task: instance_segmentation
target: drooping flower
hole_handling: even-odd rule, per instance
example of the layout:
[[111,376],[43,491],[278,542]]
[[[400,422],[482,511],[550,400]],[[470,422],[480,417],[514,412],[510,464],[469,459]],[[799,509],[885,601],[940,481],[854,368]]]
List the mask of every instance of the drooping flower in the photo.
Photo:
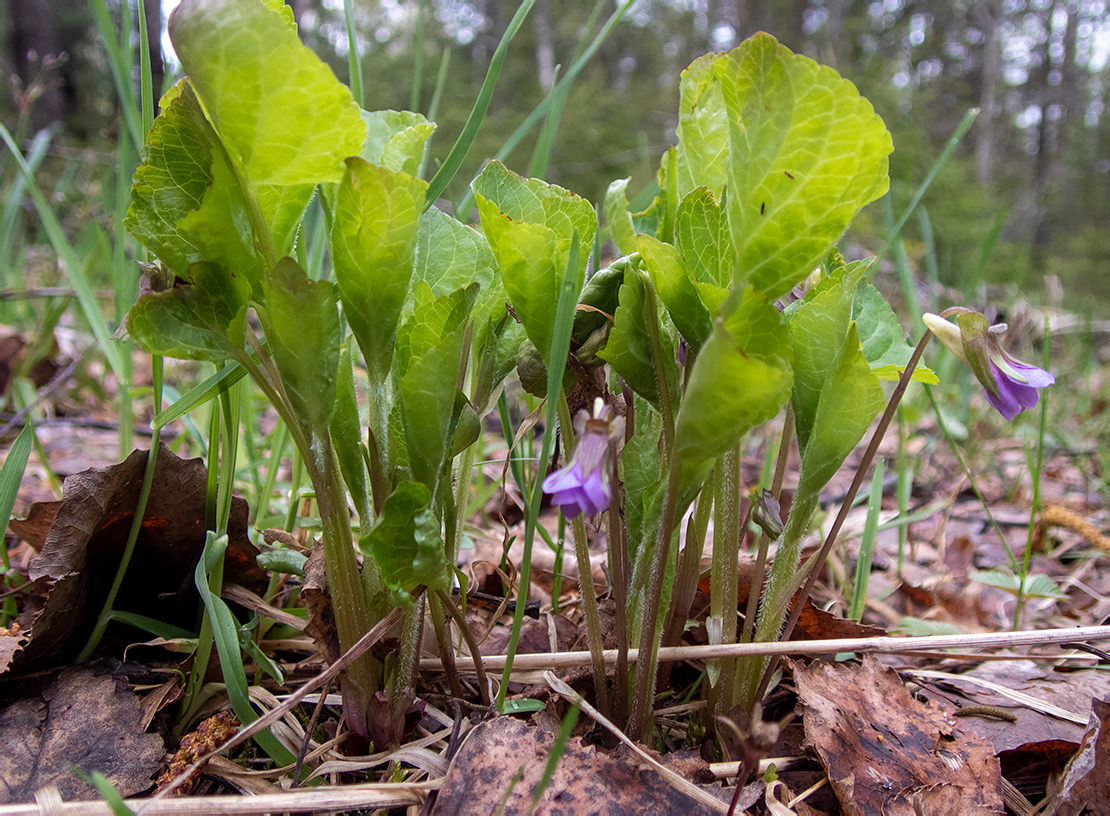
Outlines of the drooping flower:
[[970,366],[985,390],[988,402],[1008,420],[1013,420],[1018,413],[1035,406],[1039,398],[1038,390],[1056,382],[1054,376],[1041,368],[1024,363],[1014,358],[1000,347],[997,337],[1007,329],[1005,324],[989,326],[983,314],[960,308],[946,311],[957,315],[957,326],[940,316],[928,313],[923,316],[924,323],[952,353]]
[[570,461],[561,469],[549,475],[543,482],[543,491],[552,495],[552,504],[561,507],[566,518],[572,519],[583,513],[590,515],[606,510],[611,500],[611,489],[609,475],[611,461],[609,455],[611,441],[623,433],[623,417],[611,417],[613,409],[600,398],[596,398],[592,415],[585,410],[579,411],[573,422],[578,442]]

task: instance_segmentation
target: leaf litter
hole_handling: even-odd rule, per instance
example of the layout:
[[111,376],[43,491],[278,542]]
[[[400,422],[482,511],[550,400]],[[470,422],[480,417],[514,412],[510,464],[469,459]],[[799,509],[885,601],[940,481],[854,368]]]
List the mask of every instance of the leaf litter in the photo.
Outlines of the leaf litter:
[[[989,779],[1001,779],[1000,769],[1032,803],[1047,795],[1050,775],[1067,782],[1053,800],[1060,813],[1079,812],[1076,802],[1092,801],[1090,790],[1100,789],[1099,761],[1106,749],[1099,719],[1090,710],[1090,701],[1106,694],[1105,674],[1096,670],[1058,670],[1043,662],[985,663],[967,672],[968,664],[953,660],[910,661],[953,669],[943,677],[930,677],[899,660],[915,683],[912,696],[891,671],[870,657],[862,664],[795,664],[790,671],[798,690],[799,727],[805,727],[807,749],[795,743],[788,756],[779,755],[780,779],[770,787],[758,778],[746,787],[741,801],[748,808],[760,800],[768,812],[829,813],[830,801],[820,790],[796,801],[798,794],[827,777],[843,803],[863,801],[864,781],[877,782],[866,790],[891,813],[927,808],[923,812],[974,812],[955,809],[955,793],[960,792],[959,802],[981,802],[985,812],[999,804],[994,783],[985,786],[982,773],[963,780],[955,766],[957,757],[966,769],[973,760]],[[517,719],[499,718],[479,726],[477,735],[465,736],[475,729],[470,720],[475,717],[480,724],[486,715],[474,708],[444,711],[430,704],[411,740],[421,739],[423,750],[449,759],[448,772],[438,780],[437,812],[487,812],[500,806],[513,776],[524,767],[523,776],[506,800],[505,813],[528,810],[535,781],[541,776],[548,757],[542,747],[550,744],[554,728],[551,711],[533,716],[537,724],[526,726]],[[37,505],[30,511],[31,524],[12,526],[42,552],[32,560],[42,587],[52,584],[46,597],[47,607],[70,596],[63,591],[53,600],[58,584],[82,570],[96,569],[88,554],[108,541],[120,545],[121,513],[91,513],[91,500],[82,499],[92,482],[101,503],[116,509],[127,506],[127,490],[136,486],[145,457],[143,453],[116,467],[82,474],[66,492],[71,504]],[[553,812],[571,801],[597,801],[596,779],[624,781],[610,798],[613,812],[643,812],[645,805],[656,812],[692,812],[698,806],[663,782],[660,787],[658,774],[600,744],[582,724],[566,748],[557,770],[535,813]],[[168,553],[159,547],[182,546],[176,539],[159,542],[158,535],[170,527],[196,527],[196,522],[181,522],[180,505],[187,504],[180,486],[197,483],[200,461],[185,462],[165,452],[170,481],[158,481],[148,514],[152,519],[173,518],[176,523],[144,525],[140,547],[151,547],[151,557],[164,560]],[[311,561],[306,567],[305,596],[310,608],[309,621],[321,627],[314,632],[321,640],[314,647],[302,637],[286,655],[295,658],[290,682],[296,682],[296,664],[319,665],[312,653],[332,639],[327,622],[326,593],[310,588],[320,586],[321,570],[313,569]],[[940,574],[963,580],[975,563],[977,547],[971,542],[983,534],[978,532],[966,540],[957,538],[937,553],[928,539],[915,535],[917,564],[943,564]],[[522,653],[574,648],[576,615],[572,603],[569,612],[529,622],[532,629],[522,643]],[[845,620],[808,601],[798,638],[873,636],[886,629]],[[498,618],[496,608],[467,607],[473,629],[480,636],[490,632],[482,653],[498,653],[507,633],[504,617]],[[489,768],[485,774],[508,774],[475,793],[474,764],[488,763],[495,748],[483,740],[496,740],[499,729],[512,729],[510,743],[515,753],[505,754],[506,767]],[[1073,715],[1070,721],[1038,710],[1026,701],[1012,699],[974,683],[974,678],[1023,692],[1052,706],[1064,707]],[[901,747],[899,752],[886,751],[884,764],[878,765],[858,737],[862,733],[881,734]],[[31,713],[43,710],[45,695],[12,701],[0,716],[30,722]],[[62,527],[53,526],[60,517],[67,528],[88,529],[84,545],[64,548],[47,547],[52,529],[56,540]],[[955,716],[961,706],[996,706],[1017,716],[1017,722],[983,716]],[[136,793],[148,788],[161,763],[161,748],[156,763],[143,766],[141,779],[117,784],[120,790]],[[66,642],[51,635],[52,616],[45,610],[19,634],[42,634],[45,643]],[[970,629],[998,627],[981,605],[970,619],[962,612],[954,617]],[[691,780],[704,784],[707,776],[721,775],[721,768],[703,763],[682,768]],[[17,791],[54,778],[45,758]],[[175,589],[188,588],[192,569],[183,559],[167,574],[176,576]],[[43,648],[42,664],[65,665],[67,649]],[[249,568],[250,550],[246,550],[246,571],[237,578],[260,592],[258,572]],[[916,610],[943,609],[943,600],[934,595],[917,597]],[[814,691],[815,677],[842,675],[840,683],[826,683],[837,691]],[[946,776],[913,776],[927,761],[945,769]],[[202,790],[212,793],[215,779],[235,776],[225,764],[222,775],[215,770]],[[84,598],[82,609],[95,608],[95,592],[81,591],[71,597]],[[822,717],[817,711],[831,699],[840,716]],[[687,632],[687,642],[705,642],[697,624]],[[58,734],[36,735],[43,745],[60,744]],[[574,581],[564,584],[563,605],[574,598]],[[91,788],[77,788],[72,798],[92,797]],[[324,651],[330,663],[338,653],[334,641]],[[909,591],[904,583],[887,601],[895,601]],[[585,691],[589,688],[588,673],[579,673],[578,682]],[[131,605],[141,597],[129,591],[120,595]],[[24,675],[18,663],[9,670],[12,680]],[[522,685],[519,690],[536,697],[537,687]],[[118,725],[112,738],[125,738],[127,729]],[[343,757],[340,767],[353,768],[354,757]],[[1073,720],[1094,717],[1087,730]],[[748,581],[740,580],[742,609]],[[878,559],[876,577],[884,574],[882,558]],[[317,764],[329,755],[326,750],[309,764]],[[849,712],[855,711],[854,725],[846,725]],[[929,569],[921,567],[922,581],[928,577]],[[62,720],[54,728],[65,730],[67,721]],[[500,552],[490,552],[490,560],[496,562]],[[976,585],[962,582],[965,593]],[[850,785],[851,795],[845,801],[843,792]],[[860,730],[859,723],[866,723],[872,731]],[[488,581],[487,588],[504,590]],[[65,624],[64,608],[57,617]],[[323,747],[312,741],[313,752]],[[479,554],[486,543],[479,539]],[[458,733],[446,738],[445,730]],[[4,637],[1,644],[17,639]],[[791,707],[790,696],[782,705]],[[442,736],[430,741],[437,730]],[[439,725],[427,730],[437,718]],[[606,588],[595,580],[600,592]],[[68,764],[59,774],[68,773]]]

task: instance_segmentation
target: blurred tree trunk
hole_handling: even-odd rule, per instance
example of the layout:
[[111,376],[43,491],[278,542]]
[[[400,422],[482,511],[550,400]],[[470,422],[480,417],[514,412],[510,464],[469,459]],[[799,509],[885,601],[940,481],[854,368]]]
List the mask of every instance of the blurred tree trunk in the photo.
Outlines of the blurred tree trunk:
[[791,0],[790,5],[784,4],[785,12],[778,20],[782,28],[769,32],[775,35],[778,40],[792,51],[799,54],[804,53],[805,39],[804,25],[806,12],[810,6],[808,0]]
[[983,35],[984,44],[979,105],[980,113],[977,125],[975,152],[977,178],[980,184],[989,185],[993,178],[993,165],[992,161],[996,146],[996,129],[999,114],[998,95],[998,83],[1002,68],[1002,47],[998,28],[1002,12],[998,0],[988,0],[976,6],[976,21]]
[[548,0],[537,0],[532,13],[536,32],[536,53],[538,77],[541,88],[546,92],[550,90],[554,82],[554,73],[555,59],[549,15],[549,5]]
[[165,76],[165,70],[161,36],[163,23],[161,0],[143,0],[146,19],[148,41],[149,45],[154,103],[157,104],[163,91],[163,84]]
[[37,129],[62,119],[65,112],[62,90],[49,71],[42,72],[44,58],[60,55],[59,41],[54,18],[50,13],[46,0],[6,0],[6,15],[8,22],[8,38],[4,45],[5,63],[12,67],[24,93],[37,79],[41,84],[36,98],[30,108],[32,125]]

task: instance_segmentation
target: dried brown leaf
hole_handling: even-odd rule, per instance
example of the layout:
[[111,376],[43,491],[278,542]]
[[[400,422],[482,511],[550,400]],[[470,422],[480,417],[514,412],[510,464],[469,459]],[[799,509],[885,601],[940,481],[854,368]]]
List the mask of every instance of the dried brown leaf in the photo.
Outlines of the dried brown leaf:
[[[66,478],[62,500],[37,557],[30,563],[29,578],[53,583],[44,607],[32,624],[29,643],[10,661],[9,674],[27,672],[68,660],[82,647],[107,596],[131,528],[147,460],[147,451],[135,451],[122,463],[105,468],[87,470]],[[152,486],[137,545],[115,607],[188,628],[194,625],[197,599],[192,576],[205,542],[205,502],[207,473],[202,459],[180,460],[164,444],[160,450]],[[265,587],[266,574],[255,565],[257,550],[246,537],[247,505],[240,499],[234,499],[228,531],[230,541],[225,557],[226,579],[250,587]]]
[[120,689],[112,676],[98,676],[86,669],[68,669],[37,695],[21,698],[0,712],[0,804],[32,802],[36,791],[50,784],[57,786],[64,800],[98,799],[97,791],[74,775],[72,768],[102,773],[125,797],[149,788],[162,759],[164,745],[159,735],[143,733],[141,701],[127,688]]
[[[505,716],[481,724],[472,729],[453,760],[432,812],[438,816],[486,815],[496,812],[503,802],[505,816],[528,813],[534,791],[543,774],[551,748],[552,732],[531,728],[520,721]],[[549,786],[543,794],[535,811],[537,815],[563,813],[616,814],[681,814],[688,816],[711,811],[677,791],[656,772],[624,757],[608,754],[577,739],[570,739]]]
[[1078,816],[1083,813],[1102,813],[1110,800],[1110,700],[1096,700],[1092,702],[1091,720],[1079,750],[1068,765],[1057,793],[1044,812],[1056,816]]
[[895,673],[869,656],[858,666],[817,663],[794,666],[794,679],[805,710],[803,718],[808,742],[816,751],[847,814],[904,814],[927,813],[992,814],[1002,811],[1001,779],[998,762],[990,745],[973,734],[961,736],[942,712],[914,700]]

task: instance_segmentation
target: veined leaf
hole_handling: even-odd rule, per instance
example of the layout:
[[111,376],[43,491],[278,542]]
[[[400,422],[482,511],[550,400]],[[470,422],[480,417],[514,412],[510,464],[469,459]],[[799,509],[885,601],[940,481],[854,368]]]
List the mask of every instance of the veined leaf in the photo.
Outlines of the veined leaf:
[[[906,343],[900,323],[889,304],[879,291],[870,283],[864,283],[856,291],[853,303],[853,318],[856,322],[862,344],[862,351],[876,376],[882,379],[898,380],[913,354],[913,348]],[[919,363],[911,376],[911,380],[936,385],[940,381],[933,371]]]
[[431,589],[448,589],[450,585],[449,572],[443,549],[438,520],[430,509],[431,494],[425,485],[412,482],[403,482],[386,500],[376,524],[362,542],[363,549],[369,549],[381,569],[383,579],[390,588],[407,594],[421,584]]
[[416,176],[425,151],[426,144],[436,127],[421,114],[407,111],[382,110],[370,112],[362,110],[361,115],[367,126],[367,136],[360,155],[367,161],[394,171]]
[[698,187],[686,195],[679,204],[676,216],[675,243],[697,282],[727,289],[731,281],[733,257],[726,213],[727,190],[722,192],[720,203],[708,188]]
[[861,265],[845,272],[842,277],[823,280],[789,316],[795,348],[794,364],[795,372],[794,392],[792,398],[799,445],[803,451],[808,443],[822,396],[830,374],[839,364],[851,321],[853,297],[856,289],[865,272],[865,267]]
[[202,260],[221,264],[257,281],[264,265],[255,248],[244,192],[218,137],[206,118],[189,80],[184,78],[162,97],[162,115],[157,118],[142,152],[143,162],[135,173],[125,227],[176,275],[188,279],[188,265]]
[[415,279],[427,282],[436,296],[446,295],[475,281],[479,288],[472,313],[476,328],[475,342],[479,342],[483,324],[504,314],[505,293],[501,283],[496,260],[483,234],[476,229],[464,224],[433,206],[426,210],[420,218],[418,231],[415,268]]
[[888,187],[888,156],[892,149],[892,140],[882,121],[853,85],[831,69],[787,50],[772,37],[761,32],[713,63],[728,114],[728,219],[737,261],[735,269],[737,283],[750,283],[773,299],[783,295],[812,272],[834,245],[859,209],[884,194]]
[[692,62],[682,73],[680,83],[680,99],[679,122],[677,129],[678,142],[675,159],[675,190],[680,201],[698,186],[706,187],[719,197],[727,180],[729,149],[729,113],[722,92],[718,63],[723,57],[719,54],[707,54]]
[[397,335],[397,370],[400,376],[400,401],[409,466],[414,477],[434,493],[445,460],[452,448],[452,420],[458,421],[455,407],[463,337],[477,289],[477,283],[435,299],[427,282],[418,282],[416,289],[416,307]]
[[370,375],[382,383],[388,375],[401,309],[407,297],[414,269],[414,252],[426,183],[410,175],[390,171],[357,158],[350,158],[337,193],[332,228],[332,242],[336,277],[345,313],[365,358]]
[[[491,162],[472,184],[484,232],[500,268],[502,282],[517,315],[530,339],[543,356],[549,353],[554,323],[554,309],[563,272],[566,268],[573,233],[577,230],[582,247],[592,243],[597,224],[593,207],[584,199],[566,190],[535,179],[525,179],[511,172],[499,162]],[[577,286],[581,289],[588,257],[584,253],[579,262]]]
[[735,444],[750,428],[774,416],[789,397],[793,380],[791,365],[792,344],[789,331],[777,310],[760,294],[748,288],[736,311],[726,320],[717,320],[692,369],[677,420],[675,439],[675,457],[681,468],[679,496],[682,508],[694,497],[718,456]]
[[286,16],[254,0],[184,0],[169,18],[169,33],[179,58],[216,131],[259,204],[262,219],[272,237],[275,257],[288,253],[296,227],[317,183],[337,182],[343,174],[343,159],[360,153],[367,132],[350,92],[321,60],[302,44]]
[[[858,334],[854,322],[836,351],[838,356],[825,371],[824,380],[807,440],[803,449],[798,493],[814,495],[829,481],[864,434],[886,402],[878,379],[872,372],[860,349]],[[796,377],[802,377],[802,366],[796,361]]]
[[343,174],[342,160],[360,153],[367,131],[349,91],[311,50],[304,46],[282,15],[253,0],[184,0],[171,15],[168,28],[174,47],[220,137],[253,184],[283,186],[338,181]]
[[171,357],[222,362],[242,347],[249,285],[245,278],[229,274],[221,265],[198,261],[189,267],[190,282],[176,282],[168,288],[152,287],[153,273],[145,272],[142,287],[147,289],[128,313],[126,327],[131,337],[150,353]]
[[674,347],[660,325],[658,309],[654,307],[654,298],[649,290],[651,284],[643,272],[630,265],[625,270],[613,326],[604,349],[599,353],[628,384],[638,394],[658,408],[661,397],[653,360],[653,353],[648,331],[648,320],[655,323],[653,331],[659,335],[663,358],[662,364],[672,405],[677,403],[679,386],[677,366]]
[[613,241],[622,255],[628,255],[635,251],[635,231],[631,215],[628,208],[627,187],[631,178],[627,178],[614,181],[609,184],[603,200],[603,209],[607,226]]
[[710,335],[712,328],[712,319],[697,285],[679,250],[671,244],[666,244],[649,235],[637,235],[636,246],[642,257],[643,265],[677,329],[687,343],[695,352],[699,351]]
[[312,281],[294,259],[284,257],[262,282],[267,307],[259,312],[287,395],[297,416],[320,435],[327,428],[335,409],[338,366],[343,338],[333,283],[326,281]]

